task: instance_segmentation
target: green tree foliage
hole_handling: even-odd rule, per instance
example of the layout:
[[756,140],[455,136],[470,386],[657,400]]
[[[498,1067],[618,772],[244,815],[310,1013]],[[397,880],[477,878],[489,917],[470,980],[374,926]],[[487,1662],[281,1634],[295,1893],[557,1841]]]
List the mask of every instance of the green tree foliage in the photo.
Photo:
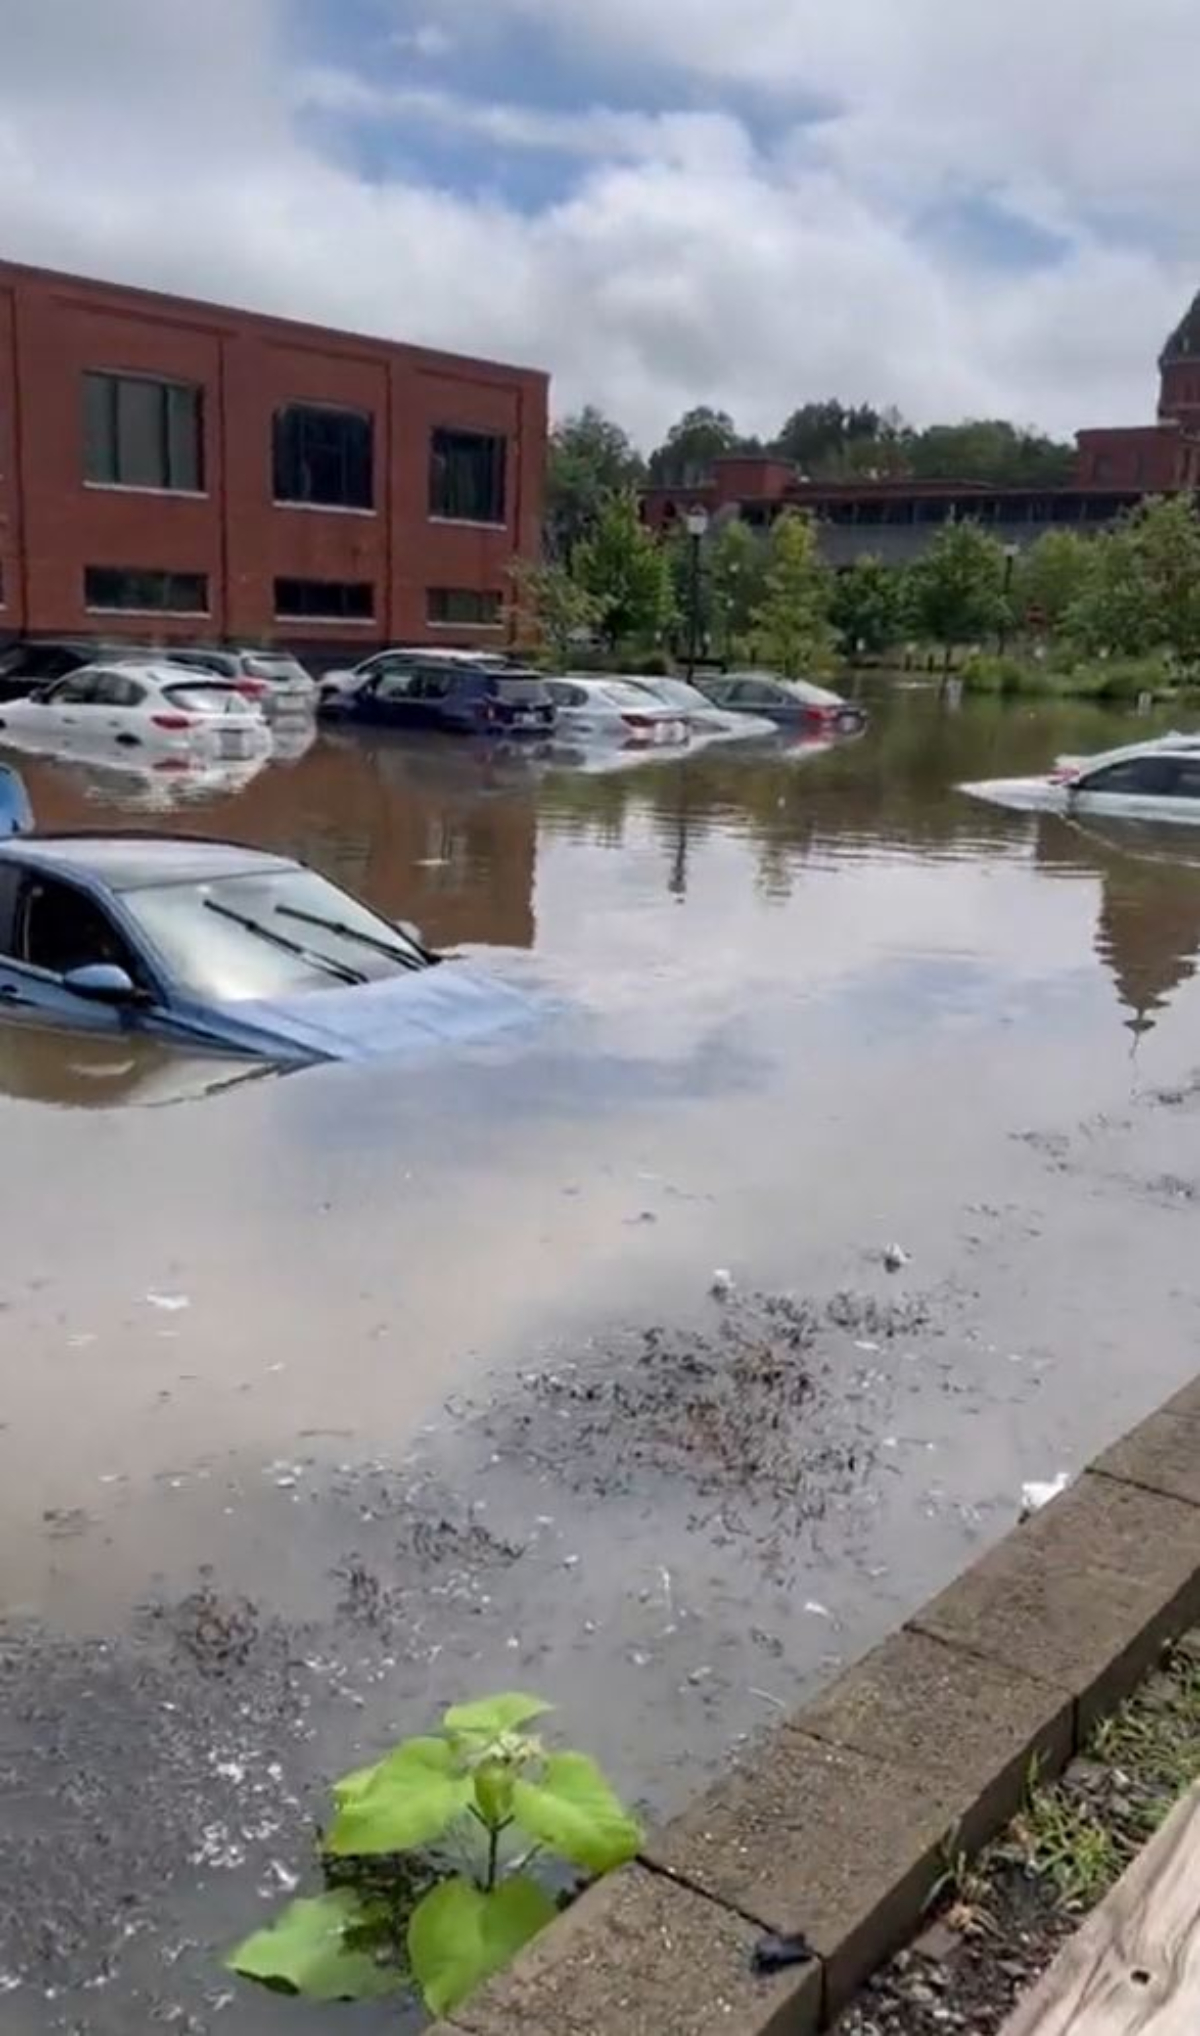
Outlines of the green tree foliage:
[[645,476],[645,463],[624,430],[591,405],[557,423],[550,435],[546,488],[546,528],[548,549],[553,557],[568,562],[578,544],[591,534],[609,497],[640,485]]
[[1013,590],[1013,605],[1016,619],[1051,632],[1058,631],[1086,588],[1092,563],[1093,542],[1068,529],[1049,530],[1021,556]]
[[[634,1856],[642,1834],[594,1762],[580,1753],[548,1751],[527,1728],[551,1708],[536,1697],[507,1693],[447,1710],[440,1734],[403,1742],[374,1766],[347,1775],[333,1788],[337,1814],[325,1841],[326,1858],[362,1863],[386,1861],[427,1848],[475,1859],[468,1871],[449,1873],[429,1861],[426,1890],[410,1909],[405,1933],[408,1964],[434,2016],[449,2014],[549,1923],[557,1911],[550,1893],[526,1871],[532,1852],[548,1850],[579,1870],[604,1875]],[[371,1998],[398,1989],[408,1978],[397,1949],[397,1912],[376,1869],[363,1896],[350,1886],[293,1902],[272,1924],[244,1941],[227,1959],[232,1970],[269,1988],[325,2001]],[[526,1849],[514,1858],[509,1833]]]
[[1001,420],[969,420],[953,425],[935,425],[911,435],[908,445],[908,470],[915,479],[966,480],[1013,486],[1051,487],[1069,483],[1074,470],[1074,448]]
[[667,625],[674,607],[669,554],[640,520],[635,494],[628,492],[608,498],[591,536],[576,548],[571,576],[594,604],[598,627],[611,647],[628,639],[655,640]]
[[699,485],[708,478],[715,458],[734,451],[756,448],[757,442],[743,439],[729,414],[703,405],[692,408],[671,428],[665,441],[651,455],[648,463],[649,479],[656,486],[684,487]]
[[969,521],[943,524],[930,548],[912,568],[909,577],[911,615],[918,634],[943,646],[948,664],[955,646],[982,639],[1001,626],[1006,618],[1004,586],[1006,563],[1002,546],[977,524]]
[[852,658],[860,648],[864,655],[879,657],[901,641],[906,632],[908,617],[907,583],[903,573],[870,556],[859,558],[849,570],[834,575],[830,606],[830,620],[840,639],[843,652]]
[[763,538],[741,519],[732,519],[719,525],[710,535],[705,549],[704,562],[708,628],[714,650],[720,657],[730,658],[736,644],[747,636],[753,616],[763,597],[768,548]]
[[1189,664],[1200,657],[1200,521],[1191,500],[1181,496],[1144,503],[1115,530],[1094,540],[1090,548],[1090,565],[1085,584],[1066,615],[1067,631],[1085,651],[1134,656],[1160,649]]
[[777,518],[770,536],[762,597],[753,614],[751,627],[755,656],[786,677],[797,677],[827,654],[831,641],[829,614],[831,575],[819,556],[816,526],[807,515],[789,512]]
[[518,640],[526,644],[540,640],[556,663],[568,663],[572,647],[589,637],[600,621],[600,609],[594,597],[576,581],[567,565],[553,560],[538,564],[517,560],[510,575],[514,586]]
[[787,418],[770,448],[773,453],[794,463],[800,471],[815,477],[821,477],[841,470],[851,446],[857,443],[875,443],[885,425],[882,415],[869,405],[847,406],[836,398],[804,403]]

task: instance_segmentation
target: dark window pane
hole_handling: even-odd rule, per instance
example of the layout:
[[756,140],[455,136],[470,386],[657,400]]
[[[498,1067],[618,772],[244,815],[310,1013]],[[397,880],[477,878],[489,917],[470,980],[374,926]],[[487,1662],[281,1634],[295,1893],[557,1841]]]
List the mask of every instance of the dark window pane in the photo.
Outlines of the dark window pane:
[[92,482],[158,489],[198,491],[203,485],[202,440],[202,392],[197,388],[148,378],[89,372],[84,375],[84,473]]
[[371,620],[374,612],[374,588],[371,582],[342,583],[285,578],[275,581],[275,614],[279,619]]
[[369,509],[373,506],[373,419],[365,413],[315,406],[291,405],[276,412],[274,422],[274,496],[278,502]]
[[85,572],[85,605],[91,610],[101,610],[195,614],[206,613],[208,609],[208,583],[205,574],[164,572],[160,570],[112,567],[86,567]]
[[1076,790],[1086,793],[1121,794],[1149,796],[1170,793],[1174,787],[1176,765],[1171,758],[1144,757],[1122,761],[1078,780]]
[[431,438],[430,495],[430,515],[449,520],[503,524],[506,511],[506,440],[501,436],[436,427]]
[[427,616],[430,623],[475,626],[495,626],[501,620],[501,596],[497,591],[486,590],[433,588],[428,591]]

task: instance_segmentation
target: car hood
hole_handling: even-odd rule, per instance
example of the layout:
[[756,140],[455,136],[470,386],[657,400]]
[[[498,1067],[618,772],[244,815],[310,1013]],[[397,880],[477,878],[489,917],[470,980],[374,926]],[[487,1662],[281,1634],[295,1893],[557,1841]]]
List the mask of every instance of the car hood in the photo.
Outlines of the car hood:
[[531,1019],[533,1006],[520,992],[496,978],[450,961],[415,974],[409,973],[360,985],[306,992],[282,998],[253,1000],[226,1007],[239,1021],[277,1037],[292,1050],[318,1059],[359,1060],[481,1040]]

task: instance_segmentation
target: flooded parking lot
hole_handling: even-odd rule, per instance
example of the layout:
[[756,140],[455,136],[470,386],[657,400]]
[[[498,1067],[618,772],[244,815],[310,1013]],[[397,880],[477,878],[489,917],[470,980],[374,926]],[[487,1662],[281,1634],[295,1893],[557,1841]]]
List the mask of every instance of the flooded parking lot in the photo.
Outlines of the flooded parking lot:
[[[25,773],[42,824],[197,828],[300,854],[373,904],[522,985],[536,1014],[520,1037],[413,1068],[331,1067],[283,1077],[152,1051],[0,1031],[0,1560],[6,1620],[0,1634],[0,1977],[6,2029],[108,2035],[157,2026],[248,2035],[323,2025],[332,2015],[230,1989],[211,1950],[254,1922],[299,1868],[324,1779],[456,1698],[507,1685],[540,1691],[651,1813],[673,1810],[739,1740],[790,1707],[1013,1522],[1022,1482],[1071,1468],[1195,1370],[1200,832],[1100,827],[973,806],[952,788],[1121,740],[1129,726],[1094,710],[943,702],[935,691],[878,689],[866,738],[832,750],[712,751],[607,770],[456,746],[328,737],[232,787],[38,763]],[[363,2007],[346,2023],[371,2031],[395,2019]]]

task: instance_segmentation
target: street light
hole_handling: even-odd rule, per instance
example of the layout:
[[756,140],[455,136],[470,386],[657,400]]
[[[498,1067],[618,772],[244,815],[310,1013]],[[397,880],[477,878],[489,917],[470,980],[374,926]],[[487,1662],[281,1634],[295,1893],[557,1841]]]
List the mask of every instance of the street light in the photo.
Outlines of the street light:
[[688,510],[685,520],[690,549],[688,612],[688,648],[686,674],[689,683],[693,682],[699,650],[701,602],[702,546],[709,527],[710,520],[708,511],[701,503]]

